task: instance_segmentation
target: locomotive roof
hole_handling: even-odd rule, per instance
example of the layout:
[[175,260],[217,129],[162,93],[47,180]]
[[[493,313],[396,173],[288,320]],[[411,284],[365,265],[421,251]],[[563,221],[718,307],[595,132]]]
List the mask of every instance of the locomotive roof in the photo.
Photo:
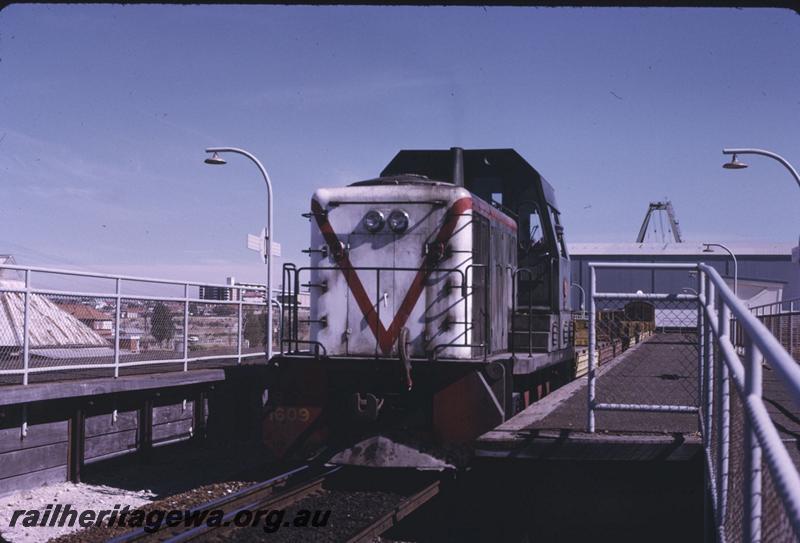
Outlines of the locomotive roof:
[[446,181],[442,181],[431,179],[424,175],[414,174],[401,174],[397,175],[389,175],[362,181],[354,182],[347,186],[364,186],[387,185],[429,185],[433,186],[440,185],[451,185],[452,183]]
[[[540,194],[550,206],[558,210],[554,190],[550,183],[514,149],[463,149],[463,174],[465,188],[488,200],[488,192],[503,192],[509,202],[518,200],[520,195],[533,191]],[[438,179],[453,184],[453,155],[452,150],[401,150],[381,172],[381,176],[386,177],[411,174],[423,175],[430,179]],[[491,190],[487,191],[484,182],[491,180]]]

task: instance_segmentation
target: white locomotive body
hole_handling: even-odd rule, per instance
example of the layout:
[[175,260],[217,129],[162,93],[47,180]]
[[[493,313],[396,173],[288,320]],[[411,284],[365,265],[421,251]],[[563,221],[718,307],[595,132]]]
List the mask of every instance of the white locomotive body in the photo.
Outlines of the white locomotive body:
[[[425,180],[416,176],[402,176],[331,189],[319,189],[312,198],[310,287],[311,297],[310,339],[312,343],[323,346],[328,356],[398,357],[404,354],[412,358],[469,359],[484,355],[482,342],[487,335],[481,313],[486,304],[485,277],[492,271],[485,259],[475,254],[476,244],[480,245],[481,226],[490,222],[507,245],[503,265],[514,266],[516,254],[516,226],[513,220],[476,197],[462,187]],[[509,319],[512,305],[510,285],[505,283],[499,298],[491,301]]]

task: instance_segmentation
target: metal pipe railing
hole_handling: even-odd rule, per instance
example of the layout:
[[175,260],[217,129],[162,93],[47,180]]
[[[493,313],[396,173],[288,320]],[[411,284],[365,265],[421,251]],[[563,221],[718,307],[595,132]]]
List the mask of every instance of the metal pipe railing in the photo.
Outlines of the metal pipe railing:
[[[594,300],[641,300],[697,302],[698,365],[699,411],[706,469],[705,475],[713,509],[714,530],[721,542],[733,536],[729,531],[742,529],[741,540],[759,542],[763,534],[778,527],[763,527],[763,463],[768,469],[794,535],[788,539],[800,537],[800,476],[767,410],[763,396],[762,363],[769,365],[796,406],[800,407],[800,367],[758,318],[762,310],[751,311],[738,299],[715,269],[704,264],[590,263],[591,280],[590,351],[588,398],[589,431],[594,431],[594,411],[601,409],[647,411],[688,411],[687,406],[670,406],[598,403],[595,396],[596,310]],[[595,268],[698,269],[698,296],[660,294],[597,293]],[[741,527],[731,525],[729,506],[733,489],[739,492],[744,506]],[[733,453],[742,455],[742,485],[733,484],[731,457]],[[743,427],[742,441],[734,443],[731,428],[740,423]],[[731,406],[734,393],[743,406],[734,421]],[[737,342],[733,336],[732,323],[738,327]]]
[[672,270],[697,269],[697,265],[689,263],[656,263],[598,262],[589,262],[590,275],[589,346],[587,381],[587,430],[591,433],[595,432],[596,411],[629,411],[675,413],[695,413],[700,410],[699,405],[681,405],[617,403],[598,402],[596,397],[597,383],[597,336],[596,331],[597,321],[596,300],[695,302],[699,300],[698,294],[689,294],[601,292],[597,291],[597,269],[659,269]]
[[[184,371],[188,370],[190,362],[205,360],[221,360],[236,359],[239,364],[242,359],[266,354],[266,350],[262,352],[244,353],[242,349],[244,321],[244,308],[265,306],[265,301],[244,301],[243,292],[266,292],[266,288],[259,285],[232,285],[97,273],[49,268],[2,264],[0,271],[10,270],[21,274],[23,281],[0,276],[0,297],[7,297],[5,318],[0,324],[11,327],[7,335],[16,339],[19,351],[15,355],[13,344],[0,354],[0,362],[5,362],[0,375],[21,375],[23,385],[29,384],[29,374],[90,369],[113,369],[113,377],[119,377],[121,368],[153,364],[182,364]],[[148,304],[181,305],[181,311],[167,309],[169,322],[164,324],[169,331],[171,342],[177,327],[180,345],[174,344],[171,351],[160,350],[158,355],[150,356],[132,351],[124,355],[121,342],[124,331],[122,319],[127,319],[123,308],[126,302],[132,302],[137,308]],[[195,356],[190,356],[192,308],[196,304],[233,307],[237,310],[226,331],[237,336],[235,345],[228,343],[235,351],[203,356],[202,350]],[[100,334],[58,305],[58,298],[79,299],[82,306],[86,299],[103,300],[109,304],[113,300],[113,311],[104,312],[109,322],[108,337]],[[65,362],[55,360],[45,363],[31,360],[33,356],[43,356],[41,349],[64,351],[59,356],[69,356],[69,350],[88,347],[108,348],[105,353],[78,351]],[[126,293],[123,286],[137,286],[141,290],[142,285],[158,285],[182,288],[182,295],[144,294]],[[97,292],[98,288],[64,288],[65,278],[84,278],[110,282],[111,291]],[[78,344],[71,340],[69,327],[63,334],[64,340],[53,339],[53,333],[62,323],[79,326],[92,343]],[[232,295],[230,300],[214,300],[192,296],[190,291],[198,287],[227,289]],[[51,277],[49,283],[59,282],[59,288],[51,288],[37,280],[37,288],[33,287],[33,274],[39,277]],[[213,348],[213,340],[206,348]],[[169,351],[179,356],[169,356]]]
[[[725,431],[730,424],[726,401],[732,387],[741,400],[743,409],[744,443],[735,445],[742,449],[744,470],[742,539],[748,541],[761,542],[763,513],[762,490],[762,462],[766,462],[777,492],[796,537],[800,534],[800,475],[767,411],[763,396],[762,363],[766,362],[776,373],[796,405],[800,404],[800,369],[769,331],[730,290],[715,269],[701,263],[698,269],[716,289],[716,301],[712,291],[706,300],[707,329],[716,341],[720,355],[720,374],[723,381],[728,371],[734,387],[722,385],[718,390],[723,411],[715,416],[715,423],[724,429],[717,434],[718,448],[716,483],[710,488],[715,494],[717,530],[724,538],[726,534],[725,521],[729,490],[729,482],[727,458],[732,446],[725,446],[731,435]],[[744,361],[731,341],[728,329],[731,315],[740,323],[743,335]],[[715,301],[719,305],[717,319],[713,318]],[[710,451],[711,444],[707,442],[706,447]]]

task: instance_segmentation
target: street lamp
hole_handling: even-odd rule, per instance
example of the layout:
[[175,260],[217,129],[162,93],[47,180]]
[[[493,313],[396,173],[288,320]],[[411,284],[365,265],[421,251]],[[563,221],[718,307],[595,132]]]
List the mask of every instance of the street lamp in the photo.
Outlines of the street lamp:
[[794,178],[800,188],[800,176],[790,163],[781,156],[766,150],[745,148],[739,149],[727,149],[723,149],[723,154],[728,155],[733,155],[731,162],[723,164],[723,168],[728,169],[743,169],[748,167],[747,163],[739,162],[735,156],[743,154],[753,154],[765,156],[772,158],[784,165]]
[[580,291],[581,292],[581,296],[580,309],[583,314],[585,314],[585,291],[579,283],[575,282],[570,283],[573,287],[577,287]]
[[738,265],[737,260],[733,252],[729,248],[722,244],[714,243],[704,243],[705,248],[704,248],[703,252],[708,253],[712,253],[715,251],[710,247],[718,247],[726,251],[730,255],[733,260],[734,266],[734,294],[738,296]]
[[273,354],[272,343],[272,325],[273,321],[272,296],[272,249],[273,215],[273,194],[271,181],[267,172],[259,160],[252,154],[242,149],[225,147],[206,148],[206,153],[213,153],[204,162],[211,165],[223,165],[227,162],[220,157],[218,153],[234,153],[243,155],[255,163],[262,175],[267,187],[267,224],[265,232],[265,261],[267,269],[266,292],[265,300],[267,307],[266,345],[267,361],[271,359]]

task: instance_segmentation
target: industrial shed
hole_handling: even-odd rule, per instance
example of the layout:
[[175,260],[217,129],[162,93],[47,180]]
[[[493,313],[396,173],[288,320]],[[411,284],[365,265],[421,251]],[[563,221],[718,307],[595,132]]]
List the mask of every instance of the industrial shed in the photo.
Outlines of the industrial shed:
[[[732,259],[726,252],[716,247],[712,253],[704,252],[704,244],[697,242],[669,243],[651,243],[573,243],[568,246],[571,259],[572,281],[579,283],[589,296],[589,262],[641,262],[645,263],[672,262],[703,262],[714,267],[732,288],[734,269]],[[739,296],[753,307],[800,295],[795,289],[800,281],[800,265],[792,254],[798,250],[791,243],[747,243],[722,241],[735,254],[738,262]],[[693,272],[670,270],[599,270],[597,276],[599,290],[610,292],[681,293],[683,289],[697,289],[697,278]],[[581,297],[577,289],[571,289],[571,306],[576,311],[580,309]]]

